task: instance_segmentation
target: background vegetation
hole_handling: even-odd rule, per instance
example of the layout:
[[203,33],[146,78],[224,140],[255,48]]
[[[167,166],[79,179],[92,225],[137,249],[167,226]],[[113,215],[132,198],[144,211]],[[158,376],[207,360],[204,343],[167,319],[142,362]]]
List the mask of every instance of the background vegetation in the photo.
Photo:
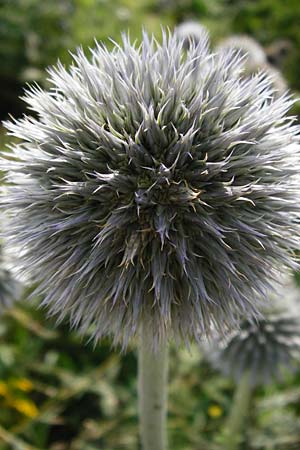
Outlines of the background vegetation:
[[[108,341],[95,348],[69,330],[66,323],[56,327],[53,319],[46,318],[44,312],[36,308],[36,300],[30,304],[24,300],[0,317],[0,450],[86,450],[101,449],[106,450],[137,449],[136,374],[136,356],[134,346],[125,355],[112,350]],[[35,81],[47,85],[45,68],[59,58],[68,65],[71,53],[80,44],[86,49],[93,45],[94,37],[110,45],[109,37],[119,41],[121,31],[129,31],[133,38],[139,38],[142,26],[159,36],[161,25],[173,27],[182,21],[190,19],[199,20],[211,30],[213,43],[233,33],[247,33],[259,41],[266,49],[270,61],[282,71],[294,93],[300,90],[300,1],[294,0],[160,0],[0,0],[0,120],[11,114],[18,118],[24,111],[24,106],[19,99],[25,83]],[[169,424],[170,446],[171,450],[222,450],[222,428],[232,405],[235,386],[232,380],[223,377],[211,368],[198,348],[192,348],[190,354],[186,350],[172,348],[170,378]],[[300,371],[296,370],[294,374],[285,374],[281,382],[264,388],[256,389],[240,448],[244,450],[283,450],[300,449]],[[1,132],[1,148],[8,139]]]

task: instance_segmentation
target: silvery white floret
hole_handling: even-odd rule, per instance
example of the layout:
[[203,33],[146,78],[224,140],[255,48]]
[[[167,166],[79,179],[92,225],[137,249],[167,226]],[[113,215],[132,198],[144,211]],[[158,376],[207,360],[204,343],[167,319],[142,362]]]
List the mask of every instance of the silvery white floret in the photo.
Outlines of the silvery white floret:
[[59,64],[49,70],[50,91],[46,91],[34,85],[26,92],[25,100],[35,115],[5,123],[9,133],[21,139],[20,143],[12,145],[12,152],[2,158],[2,168],[7,171],[7,185],[1,201],[10,222],[5,231],[10,245],[20,249],[17,260],[21,273],[32,276],[44,298],[43,304],[60,319],[69,317],[72,324],[84,333],[90,326],[96,339],[109,334],[125,346],[143,325],[155,346],[167,336],[187,343],[211,332],[212,324],[220,333],[235,326],[240,317],[248,318],[257,316],[258,301],[285,267],[296,267],[293,250],[299,248],[300,226],[295,220],[299,213],[299,129],[286,114],[293,102],[286,96],[274,100],[271,84],[261,73],[241,80],[243,63],[229,52],[212,54],[208,48],[208,37],[204,36],[186,52],[177,36],[163,33],[162,45],[144,32],[141,46],[133,45],[125,35],[122,44],[110,51],[99,43],[88,59],[80,49],[74,57],[73,65],[68,69]]

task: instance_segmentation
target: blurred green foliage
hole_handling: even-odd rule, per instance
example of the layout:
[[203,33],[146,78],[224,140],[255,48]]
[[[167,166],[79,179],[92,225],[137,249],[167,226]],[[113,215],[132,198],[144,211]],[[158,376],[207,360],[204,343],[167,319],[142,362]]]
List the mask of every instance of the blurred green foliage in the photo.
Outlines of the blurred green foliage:
[[108,45],[112,45],[108,38],[119,40],[121,32],[129,32],[133,39],[140,37],[142,27],[153,33],[159,34],[162,25],[173,28],[175,24],[191,16],[213,18],[219,14],[219,0],[113,0],[48,0],[44,1],[36,0],[0,0],[0,58],[1,62],[0,77],[0,118],[6,117],[8,112],[18,115],[23,112],[24,106],[18,99],[22,92],[22,88],[25,82],[35,80],[43,83],[45,79],[45,68],[60,59],[65,63],[69,63],[71,59],[70,53],[80,45],[86,48],[93,45],[95,39],[103,41]]
[[234,32],[250,34],[267,48],[271,45],[270,52],[276,53],[276,44],[287,43],[286,53],[279,64],[292,89],[300,92],[300,68],[299,59],[300,37],[300,3],[296,0],[217,0],[44,0],[0,0],[0,58],[1,62],[0,77],[0,118],[5,118],[8,112],[19,115],[24,111],[24,105],[18,100],[25,82],[35,80],[45,82],[45,68],[60,59],[67,64],[71,61],[70,53],[80,45],[86,48],[93,45],[94,39],[101,40],[110,45],[109,37],[119,41],[121,31],[129,31],[132,38],[140,38],[142,26],[149,31],[159,35],[161,26],[173,27],[184,20],[200,20],[211,32],[213,43]]
[[262,45],[267,46],[277,42],[280,46],[280,41],[284,40],[290,45],[287,49],[287,54],[282,64],[282,70],[288,81],[291,88],[300,91],[300,66],[299,62],[300,56],[300,2],[297,0],[232,0],[228,0],[232,14],[232,21],[230,31],[249,34],[255,37]]
[[40,80],[43,76],[43,70],[49,64],[53,63],[63,54],[70,43],[69,38],[69,20],[71,9],[71,2],[67,0],[57,0],[49,2],[42,2],[35,0],[1,0],[0,5],[0,58],[1,62],[0,79],[1,115],[5,115],[6,109],[18,113],[22,110],[22,106],[18,101],[18,97],[22,92],[22,85],[28,80],[36,79]]
[[[70,332],[66,324],[55,327],[54,321],[46,318],[34,305],[30,306],[19,304],[5,314],[0,321],[0,450],[91,450],[98,449],[113,450],[138,450],[136,374],[136,354],[134,344],[126,354],[120,354],[118,349],[112,349],[108,340],[96,347],[81,338],[74,332]],[[233,382],[216,373],[208,364],[200,350],[195,346],[190,351],[171,347],[169,399],[169,421],[170,449],[175,450],[222,450],[222,429],[231,407],[234,388]],[[242,444],[242,450],[286,450],[299,448],[300,442],[299,430],[300,422],[300,373],[286,376],[281,384],[274,385],[256,390],[247,422],[248,428]]]

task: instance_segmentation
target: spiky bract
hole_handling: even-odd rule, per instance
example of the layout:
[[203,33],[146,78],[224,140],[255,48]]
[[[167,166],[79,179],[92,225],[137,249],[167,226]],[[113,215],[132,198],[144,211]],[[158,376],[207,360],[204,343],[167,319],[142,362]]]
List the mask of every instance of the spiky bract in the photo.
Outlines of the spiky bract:
[[287,83],[279,70],[270,64],[268,62],[267,56],[263,48],[259,43],[252,38],[246,35],[233,35],[221,41],[216,50],[222,52],[233,51],[233,56],[235,53],[243,56],[244,75],[249,76],[258,71],[263,71],[270,79],[275,96],[281,96],[286,93],[288,88]]
[[298,316],[287,310],[276,309],[273,311],[265,311],[264,316],[256,322],[244,320],[241,324],[241,329],[231,333],[226,340],[219,344],[221,348],[211,353],[210,358],[213,362],[215,366],[225,374],[231,376],[238,382],[245,373],[249,373],[249,377],[251,385],[257,385],[266,383],[279,378],[283,369],[293,370],[296,366],[299,366],[300,356],[300,320]]
[[299,213],[299,147],[297,129],[285,115],[290,106],[288,98],[274,100],[267,80],[258,75],[246,80],[240,80],[241,63],[229,54],[210,54],[206,38],[185,53],[176,36],[163,35],[162,45],[144,34],[141,46],[136,47],[124,36],[122,47],[116,46],[112,52],[99,44],[93,52],[91,62],[79,50],[69,71],[60,64],[50,70],[50,81],[54,87],[48,92],[33,86],[24,99],[38,116],[5,123],[11,133],[23,140],[2,164],[8,172],[7,198],[2,200],[10,218],[7,234],[11,242],[21,249],[17,259],[23,272],[32,274],[45,298],[43,303],[61,318],[69,316],[73,325],[84,331],[91,325],[95,338],[109,334],[125,345],[138,331],[141,324],[148,329],[154,345],[167,335],[188,341],[210,332],[212,323],[221,331],[234,325],[240,316],[256,315],[257,298],[271,283],[280,268],[293,265],[290,250],[299,247],[299,225],[294,223],[294,216]]

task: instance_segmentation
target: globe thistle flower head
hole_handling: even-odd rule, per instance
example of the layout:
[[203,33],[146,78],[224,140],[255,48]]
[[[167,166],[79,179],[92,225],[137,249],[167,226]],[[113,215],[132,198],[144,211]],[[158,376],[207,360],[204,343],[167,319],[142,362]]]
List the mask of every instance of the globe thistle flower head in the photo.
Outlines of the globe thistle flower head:
[[280,379],[284,369],[292,370],[299,365],[300,355],[300,324],[299,305],[300,291],[291,275],[286,273],[283,279],[276,284],[274,291],[270,293],[270,305],[263,309],[261,317],[256,320],[242,320],[240,328],[231,332],[223,339],[216,337],[212,343],[207,346],[207,356],[214,366],[226,375],[232,376],[238,383],[245,373],[250,375],[249,379],[252,386],[269,383],[275,379]]
[[20,298],[21,292],[21,285],[14,277],[10,269],[8,264],[7,257],[5,257],[4,252],[3,245],[0,245],[0,315],[6,309],[12,306],[14,302]]
[[280,71],[270,64],[269,65],[267,56],[264,50],[260,45],[260,44],[253,39],[245,35],[232,36],[223,40],[217,47],[217,51],[224,52],[232,52],[233,56],[237,54],[243,58],[244,71],[243,76],[250,76],[259,71],[265,74],[272,86],[274,96],[277,97],[284,95],[288,89],[287,83]]
[[211,353],[210,358],[214,366],[220,370],[227,376],[232,376],[238,383],[243,375],[248,373],[251,385],[254,386],[268,383],[276,379],[280,379],[283,373],[283,369],[294,370],[299,363],[300,359],[300,318],[291,311],[279,308],[265,311],[263,317],[256,321],[244,320],[241,324],[241,329],[233,332],[227,337],[225,341],[219,343],[218,347]]
[[226,51],[233,51],[233,55],[236,53],[244,57],[244,66],[246,73],[251,74],[256,71],[267,63],[267,58],[264,50],[260,44],[254,39],[246,35],[234,35],[222,40],[217,47],[217,51]]
[[190,20],[181,23],[176,27],[174,32],[178,39],[183,41],[183,46],[187,51],[194,42],[195,46],[204,40],[207,40],[208,34],[208,30],[202,24],[197,21]]
[[285,115],[291,103],[287,96],[274,101],[268,80],[259,75],[241,81],[241,62],[230,54],[211,54],[206,37],[185,52],[181,41],[176,36],[163,33],[162,44],[145,34],[140,46],[133,45],[127,37],[110,52],[103,45],[97,45],[89,59],[79,50],[69,71],[59,64],[49,71],[52,88],[47,92],[35,86],[26,92],[25,100],[37,115],[5,123],[9,132],[21,140],[3,160],[8,182],[2,202],[8,216],[7,239],[19,250],[17,262],[21,273],[30,274],[39,285],[37,292],[44,295],[43,304],[60,319],[70,318],[72,325],[84,332],[90,328],[96,340],[108,334],[124,345],[144,327],[151,337],[154,348],[167,336],[188,342],[210,333],[212,325],[221,332],[235,326],[240,316],[251,317],[257,314],[258,294],[262,295],[283,267],[294,267],[291,250],[299,247],[299,224],[293,222],[299,212],[299,153],[298,130]]

